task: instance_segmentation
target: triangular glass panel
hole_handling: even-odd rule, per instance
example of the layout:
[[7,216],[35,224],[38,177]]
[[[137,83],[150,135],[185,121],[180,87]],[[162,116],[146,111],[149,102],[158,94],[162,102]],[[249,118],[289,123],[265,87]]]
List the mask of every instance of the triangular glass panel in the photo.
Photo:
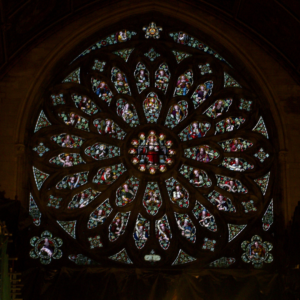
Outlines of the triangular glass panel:
[[180,249],[178,254],[175,260],[172,264],[173,266],[178,265],[184,264],[192,262],[196,260],[197,259],[189,255],[182,250]]
[[117,55],[123,59],[126,61],[124,62],[127,62],[129,58],[130,55],[134,49],[125,49],[121,50],[113,52],[113,54]]
[[40,190],[42,186],[45,181],[49,176],[49,174],[43,172],[33,166],[33,173],[36,185],[37,185],[37,189]]
[[115,261],[122,263],[129,264],[133,264],[127,253],[126,249],[125,248],[123,249],[119,252],[109,257],[108,258]]
[[257,132],[261,134],[267,138],[268,139],[269,139],[268,132],[266,126],[262,117],[260,117],[259,120],[253,129],[253,131]]
[[254,181],[260,188],[264,196],[266,193],[269,181],[270,176],[270,172],[268,173],[262,177],[257,179],[254,179]]
[[264,231],[268,231],[273,223],[274,218],[273,205],[273,198],[270,202],[268,207],[262,219],[262,226]]
[[57,222],[71,237],[75,239],[76,237],[76,223],[77,221],[75,220],[73,221],[57,221]]
[[76,83],[80,84],[80,68],[77,69],[69,74],[62,82],[63,83]]
[[242,225],[228,224],[228,242],[230,242],[238,235],[244,230],[247,225]]
[[42,215],[32,195],[33,194],[30,194],[29,201],[29,215],[32,217],[34,225],[37,226],[39,226],[41,222],[41,217]]
[[41,129],[52,125],[47,118],[43,110],[41,111],[36,124],[34,132],[35,133]]
[[186,58],[190,57],[192,55],[184,52],[172,50],[173,53],[175,57],[178,64],[181,62]]
[[235,263],[235,258],[227,257],[223,257],[221,258],[216,260],[210,263],[209,266],[211,268],[227,268],[231,265]]
[[98,265],[100,264],[95,261],[82,254],[76,254],[78,255],[72,254],[68,256],[68,259],[72,261],[77,265]]
[[235,87],[242,88],[242,87],[232,76],[225,72],[224,73],[224,85],[225,89],[227,87]]

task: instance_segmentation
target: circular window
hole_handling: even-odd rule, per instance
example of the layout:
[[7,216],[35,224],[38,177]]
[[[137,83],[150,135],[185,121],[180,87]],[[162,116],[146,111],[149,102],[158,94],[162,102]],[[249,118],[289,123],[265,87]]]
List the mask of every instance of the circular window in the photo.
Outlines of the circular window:
[[[43,222],[43,216],[48,219],[46,236],[56,236],[65,241],[59,256],[67,258],[77,264],[124,264],[143,267],[188,265],[217,267],[250,262],[254,254],[260,257],[259,261],[272,262],[271,254],[264,255],[269,251],[250,249],[249,256],[243,254],[242,242],[256,234],[263,236],[273,223],[273,206],[270,180],[274,151],[259,103],[259,97],[223,57],[194,37],[184,32],[164,29],[153,23],[141,30],[120,30],[105,37],[79,55],[56,79],[56,83],[49,88],[35,126],[34,133],[30,142],[33,165],[31,180],[33,180],[29,210],[37,227]],[[45,241],[37,238],[43,253],[42,262],[51,263],[51,250]],[[267,247],[258,235],[252,247]],[[75,241],[70,248],[65,245],[68,239]],[[37,259],[39,251],[31,256]],[[260,230],[254,232],[254,225]]]

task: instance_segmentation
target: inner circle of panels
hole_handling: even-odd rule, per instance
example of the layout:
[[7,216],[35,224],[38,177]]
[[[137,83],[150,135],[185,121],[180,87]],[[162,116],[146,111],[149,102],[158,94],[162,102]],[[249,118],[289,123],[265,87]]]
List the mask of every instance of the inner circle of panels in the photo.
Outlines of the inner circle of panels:
[[[68,258],[76,263],[84,261],[106,263],[113,260],[120,263],[145,266],[179,265],[193,262],[205,265],[223,258],[223,264],[232,264],[238,257],[230,257],[230,247],[233,239],[246,230],[247,224],[257,218],[270,200],[266,198],[273,152],[266,126],[254,94],[226,61],[212,50],[200,51],[190,41],[200,42],[185,33],[171,33],[162,39],[146,41],[144,35],[123,30],[102,40],[102,49],[89,48],[64,70],[54,86],[50,87],[36,122],[31,143],[33,183],[29,209],[35,225],[39,226],[45,213],[67,234],[85,248],[90,257],[86,257],[77,249],[69,249]],[[140,39],[144,40],[142,44],[135,43]]]

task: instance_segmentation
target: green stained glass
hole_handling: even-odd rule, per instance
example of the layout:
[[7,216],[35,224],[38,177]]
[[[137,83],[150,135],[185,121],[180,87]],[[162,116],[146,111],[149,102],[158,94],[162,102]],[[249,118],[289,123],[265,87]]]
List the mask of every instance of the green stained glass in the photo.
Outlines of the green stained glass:
[[179,101],[179,102],[171,106],[168,113],[167,118],[166,116],[165,126],[171,129],[173,128],[181,122],[187,117],[188,113],[188,103],[185,101]]
[[103,203],[98,206],[90,215],[89,220],[87,224],[87,228],[90,229],[96,228],[99,224],[101,225],[105,222],[107,218],[113,210],[109,202],[109,199],[106,199]]
[[274,219],[273,204],[273,199],[272,199],[269,204],[267,209],[262,219],[262,226],[264,231],[268,231],[273,223]]
[[204,238],[204,241],[202,247],[203,250],[209,250],[213,252],[214,252],[215,248],[216,241],[214,240],[212,240],[208,238]]
[[203,227],[213,232],[216,232],[217,230],[217,225],[215,219],[215,218],[202,204],[197,201],[195,202],[195,206],[192,211],[196,219],[199,219],[199,224]]
[[231,139],[219,142],[218,143],[222,148],[224,151],[225,152],[243,152],[247,150],[249,148],[253,146],[253,144],[251,141],[243,139],[244,138],[233,138],[235,139]]
[[216,101],[215,100],[214,104],[209,107],[203,114],[205,114],[209,117],[214,118],[214,119],[220,116],[224,113],[228,111],[231,105],[233,100],[231,99],[220,99]]
[[80,266],[87,265],[98,265],[100,264],[95,261],[82,254],[73,255],[75,254],[73,254],[68,256],[68,259],[72,261],[77,265],[82,265]]
[[178,64],[184,60],[185,59],[191,56],[192,55],[184,52],[172,50],[173,53],[175,57]]
[[126,169],[123,164],[117,164],[119,165],[115,165],[99,169],[96,176],[95,175],[92,181],[92,182],[98,184],[104,184],[109,185],[111,184],[126,171]]
[[217,185],[221,188],[229,192],[234,193],[240,193],[244,194],[248,193],[248,189],[238,180],[233,178],[221,175],[216,174],[217,181]]
[[64,99],[63,94],[54,94],[50,96],[51,98],[51,102],[53,106],[62,105],[66,104],[65,100]]
[[236,262],[235,258],[229,257],[223,257],[221,258],[216,260],[210,263],[209,266],[211,268],[227,268]]
[[214,190],[212,192],[207,195],[203,195],[214,205],[218,207],[216,208],[221,211],[230,212],[236,213],[236,209],[234,205],[233,204],[231,199]]
[[126,134],[112,119],[100,119],[100,118],[94,120],[93,124],[97,129],[98,133],[101,135],[106,135],[113,138],[118,138],[116,139],[122,140],[125,138]]
[[228,242],[230,242],[238,235],[244,230],[247,225],[242,225],[228,224]]
[[195,91],[192,95],[191,97],[193,101],[194,107],[195,109],[199,107],[204,101],[206,101],[209,96],[211,96],[213,87],[213,82],[214,81],[210,80],[208,81],[207,81],[202,84],[198,85],[198,86]]
[[193,84],[193,72],[190,68],[189,70],[187,70],[182,74],[178,77],[174,93],[173,97],[174,96],[186,96],[188,93],[190,89]]
[[82,164],[85,164],[85,161],[81,158],[80,154],[74,153],[63,153],[56,156],[54,157],[49,160],[49,163],[54,164],[61,167],[71,167]]
[[254,181],[260,188],[264,196],[266,193],[270,177],[270,172],[268,173],[262,177],[260,178],[254,179]]
[[122,50],[121,50],[113,52],[113,54],[115,54],[119,56],[120,57],[126,61],[124,62],[127,62],[129,58],[130,55],[134,49],[124,49]]
[[82,138],[77,136],[71,135],[64,133],[61,134],[52,136],[51,139],[51,141],[56,142],[60,147],[77,149],[81,147],[85,140],[85,139]]
[[33,148],[34,152],[35,150],[39,156],[42,157],[46,152],[50,150],[50,149],[46,147],[43,143],[40,143],[39,145]]
[[210,74],[212,73],[212,71],[210,67],[210,64],[209,63],[205,63],[207,64],[199,65],[199,67],[201,75]]
[[186,165],[182,165],[179,171],[185,178],[189,180],[190,183],[196,187],[203,187],[207,188],[211,186],[212,184],[212,182],[205,171],[200,169],[191,167]]
[[192,262],[196,260],[197,259],[193,257],[184,252],[182,249],[180,249],[178,254],[175,260],[172,264],[173,266],[178,265],[184,264]]
[[97,143],[93,145],[88,147],[85,149],[85,153],[86,155],[91,157],[96,160],[102,160],[120,156],[120,148],[116,146],[112,146],[107,144],[99,143]]
[[154,49],[155,48],[151,48],[148,52],[144,54],[148,59],[152,62],[158,57],[161,55],[157,53]]
[[116,108],[117,114],[122,118],[124,122],[128,123],[130,127],[136,127],[139,125],[139,121],[137,113],[134,105],[130,103],[123,99],[119,99],[116,104],[117,107]]
[[135,242],[135,244],[138,249],[142,249],[145,245],[150,235],[150,221],[145,218],[143,218],[141,214],[138,214],[137,220],[136,221],[134,230],[133,234],[133,238]]
[[113,260],[114,261],[126,264],[133,264],[127,253],[126,249],[125,248],[123,249],[119,252],[109,257],[109,259]]
[[62,82],[63,83],[76,83],[80,84],[80,68],[77,69],[69,74]]
[[178,135],[181,141],[184,141],[196,139],[204,137],[211,127],[211,124],[209,123],[203,123],[196,121],[194,121],[188,126],[179,134]]
[[78,108],[85,113],[89,115],[93,115],[99,112],[98,108],[97,107],[93,101],[86,96],[82,96],[74,93],[74,94],[71,95],[72,99],[74,102],[77,108]]
[[103,247],[103,244],[102,244],[100,235],[98,235],[94,237],[88,237],[88,240],[90,244],[90,249],[99,248]]
[[62,228],[63,229],[73,238],[76,239],[76,222],[78,221],[74,220],[76,221],[57,221],[57,222]]
[[218,152],[210,147],[209,145],[201,145],[201,146],[190,148],[184,150],[184,156],[187,158],[193,159],[194,160],[205,163],[208,163],[216,159],[220,156]]
[[48,207],[52,207],[56,209],[59,209],[60,208],[61,200],[62,202],[63,198],[58,197],[51,195],[50,194],[49,199],[47,205]]
[[147,184],[143,198],[143,205],[145,208],[148,214],[152,215],[153,216],[157,214],[162,204],[162,199],[158,185],[156,182],[148,182]]
[[112,242],[116,241],[120,236],[124,234],[127,226],[128,221],[130,216],[130,212],[118,212],[109,226],[109,233],[108,238],[109,236],[109,241]]
[[103,61],[99,61],[98,59],[95,59],[94,62],[94,64],[92,68],[94,70],[98,70],[96,71],[103,72],[104,70],[104,68],[106,64],[107,63]]
[[181,208],[185,208],[189,207],[189,194],[187,190],[176,180],[174,178],[170,178],[165,181],[169,196],[171,201],[179,207]]
[[81,186],[87,183],[88,173],[90,172],[80,172],[82,173],[77,173],[70,175],[65,176],[62,180],[57,183],[56,188],[57,189],[59,190],[64,189],[68,189],[72,190]]
[[257,132],[261,134],[267,138],[268,139],[269,137],[268,132],[266,126],[262,117],[260,117],[259,120],[253,129],[254,132]]
[[239,129],[242,124],[246,121],[246,119],[242,117],[229,117],[225,119],[224,119],[216,124],[216,129],[215,134],[222,134],[226,132],[230,132]]
[[231,67],[231,65],[221,56],[218,53],[202,42],[184,32],[180,31],[178,32],[174,32],[169,34],[172,39],[176,42],[182,45],[185,45],[190,47],[195,48],[201,51],[203,51],[213,56],[223,62],[224,62]]
[[32,195],[33,194],[30,194],[29,201],[29,215],[32,217],[34,225],[37,226],[39,226],[41,222],[41,217],[42,215]]
[[49,174],[43,172],[33,166],[33,173],[36,185],[38,190],[40,190],[42,186],[45,181],[49,176]]
[[249,170],[254,169],[254,165],[251,164],[244,159],[243,158],[231,157],[225,157],[222,162],[220,166],[224,167],[232,171],[239,172],[243,172]]
[[85,118],[72,112],[68,113],[64,112],[58,113],[58,115],[62,119],[65,124],[71,127],[72,127],[89,132],[89,121]]
[[232,76],[225,72],[224,73],[224,85],[225,89],[227,87],[235,87],[242,88],[242,87]]
[[257,211],[257,209],[254,204],[254,201],[252,200],[248,201],[244,201],[240,203],[242,204],[244,208],[244,212],[246,213],[253,212]]
[[47,118],[43,110],[41,111],[36,124],[34,132],[35,133],[41,129],[52,125]]
[[169,248],[172,237],[172,234],[169,222],[166,213],[163,217],[155,221],[155,233],[159,243],[163,250],[167,250]]
[[241,98],[240,100],[239,109],[242,110],[250,111],[251,109],[251,108],[253,101],[247,100]]

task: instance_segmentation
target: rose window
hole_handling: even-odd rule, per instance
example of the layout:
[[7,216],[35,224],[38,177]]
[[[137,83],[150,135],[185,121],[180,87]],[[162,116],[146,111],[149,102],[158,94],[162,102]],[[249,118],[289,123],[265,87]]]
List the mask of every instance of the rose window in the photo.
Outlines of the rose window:
[[[49,86],[39,112],[30,143],[32,168],[29,210],[35,225],[43,227],[39,237],[30,242],[37,250],[31,254],[43,263],[56,263],[51,258],[65,260],[66,264],[124,265],[140,267],[173,267],[189,265],[212,267],[247,266],[256,257],[252,265],[261,267],[263,262],[272,263],[272,253],[265,257],[266,251],[271,251],[271,238],[267,233],[273,222],[273,188],[274,150],[268,125],[269,118],[260,107],[259,96],[245,78],[240,74],[219,54],[190,34],[152,23],[148,26],[112,32],[71,60],[69,66],[57,76],[53,85]],[[54,254],[54,241],[59,241],[59,255]]]

